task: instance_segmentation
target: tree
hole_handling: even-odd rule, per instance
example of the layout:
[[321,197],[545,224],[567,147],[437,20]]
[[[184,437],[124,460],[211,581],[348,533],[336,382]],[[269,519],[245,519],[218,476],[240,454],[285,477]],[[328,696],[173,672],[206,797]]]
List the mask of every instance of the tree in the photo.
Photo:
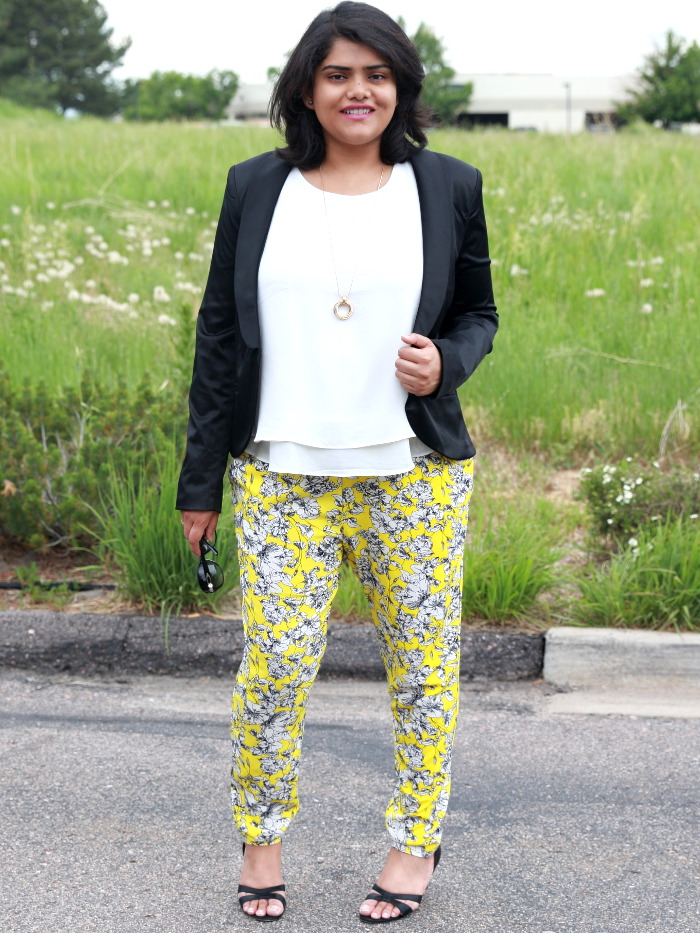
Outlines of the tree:
[[[426,75],[423,86],[422,98],[427,105],[434,110],[442,122],[453,122],[459,114],[467,109],[474,86],[469,82],[458,87],[452,83],[456,72],[444,62],[445,51],[443,42],[436,35],[432,28],[421,22],[411,40],[415,46],[423,64]],[[405,28],[404,20],[399,16],[398,24]]]
[[648,122],[660,121],[665,126],[672,122],[700,122],[700,48],[696,41],[689,45],[669,29],[665,38],[665,45],[646,57],[643,65],[638,71],[636,87],[628,89],[631,100],[619,106],[618,111],[620,118],[624,120],[639,117]]
[[113,30],[106,27],[107,15],[98,0],[0,0],[0,94],[25,105],[50,107],[64,112],[69,109],[102,115],[112,114],[118,107],[119,93],[111,78],[111,72],[119,65],[131,43],[129,38],[119,45],[112,45],[111,38]]
[[199,119],[218,120],[222,118],[228,105],[235,94],[238,86],[238,76],[232,71],[214,71],[203,77],[182,74],[174,71],[153,73],[150,78],[126,82],[123,94],[124,105],[123,112],[126,119],[155,121],[174,120],[195,120]]

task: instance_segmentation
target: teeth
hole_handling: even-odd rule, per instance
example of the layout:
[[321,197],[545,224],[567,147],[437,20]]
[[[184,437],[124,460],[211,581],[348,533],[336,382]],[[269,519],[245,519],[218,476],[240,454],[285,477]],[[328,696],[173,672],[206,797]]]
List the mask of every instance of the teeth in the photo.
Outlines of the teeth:
[[370,108],[355,108],[353,109],[346,109],[342,112],[349,114],[367,114],[372,112]]

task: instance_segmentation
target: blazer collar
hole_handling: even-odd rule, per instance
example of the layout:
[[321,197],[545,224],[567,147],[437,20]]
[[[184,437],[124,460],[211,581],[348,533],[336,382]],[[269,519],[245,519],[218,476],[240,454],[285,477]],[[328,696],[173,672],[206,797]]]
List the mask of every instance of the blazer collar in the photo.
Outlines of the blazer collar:
[[414,325],[414,331],[428,336],[443,308],[447,291],[450,283],[453,255],[453,208],[450,183],[445,173],[443,160],[435,153],[428,150],[419,150],[410,158],[416,179],[421,211],[424,263],[422,288]]
[[[421,211],[424,262],[422,288],[414,326],[416,333],[429,334],[442,309],[450,279],[453,229],[452,216],[453,209],[449,182],[445,174],[442,160],[435,153],[420,149],[410,158],[416,179]],[[259,170],[253,173],[244,196],[237,245],[234,284],[241,336],[250,348],[261,346],[257,294],[259,265],[279,195],[291,169],[289,165],[270,153],[270,158],[263,161]]]
[[260,347],[260,332],[258,308],[258,271],[268,233],[279,196],[292,167],[270,152],[268,157],[261,162],[260,170],[253,173],[244,196],[237,242],[234,278],[234,290],[238,312],[241,337],[250,348]]

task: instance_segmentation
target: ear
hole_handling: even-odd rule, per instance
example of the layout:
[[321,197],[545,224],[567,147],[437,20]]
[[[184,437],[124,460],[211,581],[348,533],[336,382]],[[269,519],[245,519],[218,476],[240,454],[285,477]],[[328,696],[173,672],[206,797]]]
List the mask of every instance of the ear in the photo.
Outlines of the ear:
[[304,104],[308,109],[312,110],[314,109],[313,102],[313,98],[311,92],[304,92],[302,95],[302,100]]

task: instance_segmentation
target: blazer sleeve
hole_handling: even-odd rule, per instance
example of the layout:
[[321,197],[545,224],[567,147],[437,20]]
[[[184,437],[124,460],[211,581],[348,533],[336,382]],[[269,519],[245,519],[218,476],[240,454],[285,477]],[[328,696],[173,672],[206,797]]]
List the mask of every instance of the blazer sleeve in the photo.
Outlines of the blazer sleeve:
[[216,233],[208,278],[196,325],[196,343],[192,380],[189,395],[189,417],[186,452],[179,480],[176,509],[222,511],[223,479],[227,464],[232,427],[233,404],[235,391],[235,359],[237,334],[234,289],[234,273],[240,216],[240,201],[236,189],[235,168],[230,168]]
[[464,200],[463,214],[464,218],[463,232],[454,267],[454,285],[453,298],[441,323],[439,335],[432,341],[437,345],[442,357],[442,380],[433,397],[438,398],[452,393],[469,378],[483,358],[491,351],[499,321],[492,288],[487,232],[483,203],[481,173],[474,168],[475,181],[471,186],[471,192]]

